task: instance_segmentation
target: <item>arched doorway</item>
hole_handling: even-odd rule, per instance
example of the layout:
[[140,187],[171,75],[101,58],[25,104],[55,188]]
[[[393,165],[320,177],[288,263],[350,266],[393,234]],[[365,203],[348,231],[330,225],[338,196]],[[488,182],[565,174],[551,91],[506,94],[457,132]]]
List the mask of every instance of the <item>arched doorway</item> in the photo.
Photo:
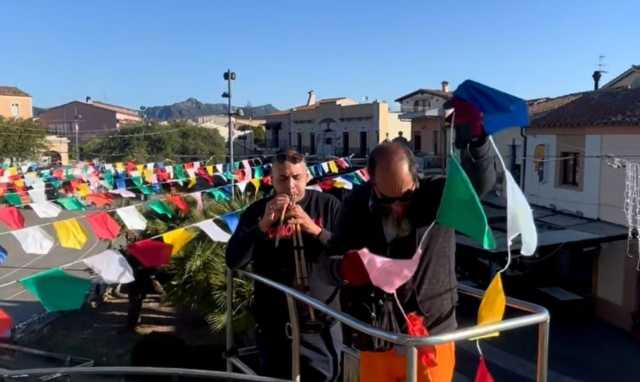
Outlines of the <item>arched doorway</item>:
[[318,154],[323,157],[335,155],[336,149],[336,133],[334,125],[335,125],[336,121],[332,119],[329,118],[319,121],[320,131],[318,143]]

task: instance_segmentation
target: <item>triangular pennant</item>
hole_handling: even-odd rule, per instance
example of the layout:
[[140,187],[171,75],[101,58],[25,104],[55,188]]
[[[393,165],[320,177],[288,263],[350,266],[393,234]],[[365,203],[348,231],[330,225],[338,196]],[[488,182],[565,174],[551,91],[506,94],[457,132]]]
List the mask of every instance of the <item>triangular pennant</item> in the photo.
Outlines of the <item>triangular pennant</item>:
[[196,203],[196,208],[199,212],[200,211],[204,208],[204,206],[202,198],[202,193],[198,191],[199,192],[194,192],[190,194],[189,195],[195,199]]
[[134,198],[136,197],[135,193],[125,189],[118,189],[114,190],[111,190],[110,193],[111,193],[119,195],[124,198]]
[[91,286],[91,280],[81,278],[67,274],[61,268],[55,268],[29,276],[20,280],[20,282],[28,292],[38,299],[48,312],[75,310],[81,307]]
[[164,202],[160,200],[154,200],[147,203],[147,207],[153,211],[157,214],[171,219],[175,216],[173,210]]
[[73,211],[78,211],[85,210],[85,206],[78,199],[74,197],[62,197],[64,198],[59,198],[55,201],[57,202],[63,206],[66,210]]
[[93,204],[98,208],[102,208],[113,203],[113,200],[111,196],[107,193],[94,193],[92,194],[91,194],[86,197],[86,201]]
[[20,212],[16,207],[6,207],[4,208],[0,208],[0,221],[6,225],[12,230],[24,228],[25,221],[23,216]]
[[176,206],[180,212],[183,216],[188,214],[190,210],[190,208],[186,201],[179,195],[175,194],[174,195],[170,195],[166,198],[167,202],[168,202]]
[[45,202],[33,203],[29,205],[34,211],[38,217],[43,218],[53,218],[58,216],[63,210],[54,203],[47,201],[43,201]]
[[185,228],[180,228],[165,233],[162,235],[163,241],[167,244],[172,246],[172,250],[171,254],[175,255],[186,245],[197,236],[197,233],[189,230]]
[[53,225],[59,240],[61,246],[66,248],[77,249],[82,249],[88,239],[85,232],[77,220],[78,219],[73,218],[54,222]]
[[1,336],[7,333],[11,329],[13,325],[13,321],[12,319],[7,312],[2,309],[0,309],[0,336]]
[[487,367],[485,358],[484,357],[480,357],[475,377],[474,382],[494,382],[494,380]]
[[448,162],[449,166],[445,186],[436,219],[439,223],[454,229],[466,235],[481,244],[484,249],[495,249],[496,246],[493,234],[489,225],[480,200],[473,187],[468,177],[456,159],[451,155]]
[[335,162],[336,161],[329,161],[328,164],[329,169],[331,173],[339,173],[339,170]]
[[194,224],[199,228],[204,232],[205,232],[210,239],[216,242],[220,242],[227,243],[231,236],[214,223],[212,219],[210,219]]
[[11,232],[11,233],[18,241],[25,252],[29,254],[42,255],[47,255],[55,243],[53,238],[40,227],[34,226]]
[[[0,264],[3,264],[6,260],[8,256],[8,253],[6,249],[1,246],[0,247]],[[1,330],[0,332],[1,334]]]
[[256,195],[257,194],[260,188],[260,179],[254,178],[250,180],[250,182],[254,187]]
[[156,268],[168,264],[170,260],[172,250],[172,246],[159,241],[149,239],[145,239],[128,245],[126,250],[139,261],[144,266],[148,268]]
[[142,230],[146,229],[147,222],[143,215],[137,210],[135,206],[128,206],[116,210],[117,215],[130,230]]
[[34,202],[42,202],[47,201],[47,198],[46,193],[44,188],[35,188],[33,189],[28,191],[28,193],[33,203]]
[[530,256],[535,253],[538,241],[538,237],[532,210],[526,198],[517,184],[509,171],[505,171],[507,200],[507,238],[510,242],[519,235],[521,236],[521,254],[525,256]]
[[240,189],[241,193],[244,193],[248,183],[249,183],[248,181],[245,181],[237,183],[238,188]]
[[83,262],[97,274],[98,274],[105,283],[110,284],[125,284],[134,281],[134,274],[132,268],[122,254],[114,250],[106,250],[98,254],[84,259]]
[[4,195],[4,201],[9,204],[15,206],[20,206],[23,204],[22,199],[17,193],[8,193]]
[[220,189],[215,188],[217,189],[212,189],[209,191],[210,195],[214,198],[214,200],[218,202],[225,201],[229,201],[230,199],[229,195]]
[[236,229],[238,225],[240,216],[239,212],[230,212],[221,216],[222,219],[230,230],[232,234]]
[[258,166],[253,168],[253,178],[257,179],[261,179],[264,175],[264,171],[262,166]]
[[119,234],[121,229],[119,225],[108,213],[104,212],[100,212],[91,214],[87,215],[87,220],[96,235],[99,239],[108,240],[112,240],[116,238]]
[[[488,324],[498,322],[502,320],[506,307],[506,297],[503,289],[500,271],[494,277],[489,286],[486,290],[481,301],[478,313],[478,325]],[[498,332],[482,336],[475,339],[498,336]]]

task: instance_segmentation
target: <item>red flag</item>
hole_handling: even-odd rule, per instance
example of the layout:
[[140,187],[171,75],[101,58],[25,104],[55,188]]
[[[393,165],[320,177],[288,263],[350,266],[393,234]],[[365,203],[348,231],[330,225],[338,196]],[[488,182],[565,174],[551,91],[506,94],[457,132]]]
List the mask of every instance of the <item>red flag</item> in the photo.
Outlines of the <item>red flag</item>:
[[179,195],[169,195],[166,200],[177,207],[182,215],[184,215],[188,214],[190,210],[189,206],[185,200]]
[[494,380],[487,367],[486,364],[484,357],[480,357],[479,363],[476,374],[475,378],[475,382],[494,382]]
[[199,167],[197,171],[197,175],[203,178],[209,185],[213,185],[213,179],[207,172],[206,168],[201,166],[202,167]]
[[342,158],[340,158],[335,161],[336,163],[336,164],[340,170],[344,170],[348,168],[349,168],[349,166],[347,162]]
[[[423,322],[424,318],[414,312],[407,314],[407,326],[409,335],[420,337],[429,335],[428,331]],[[436,350],[434,346],[423,346],[418,348],[419,357],[420,361],[424,366],[431,367],[437,366],[436,357]]]
[[108,213],[104,212],[100,212],[96,213],[87,215],[87,220],[96,235],[99,239],[112,240],[116,238],[119,234],[121,229],[119,225]]
[[328,179],[320,182],[318,184],[323,191],[325,192],[330,190],[334,188],[334,183],[332,179]]
[[93,203],[96,207],[101,208],[107,205],[111,205],[113,200],[111,196],[107,193],[95,193],[87,196],[86,199],[88,202]]
[[6,225],[13,230],[17,229],[24,228],[24,218],[16,207],[6,207],[4,208],[0,208],[0,221]]
[[169,264],[172,250],[172,246],[156,240],[146,239],[128,245],[127,249],[130,254],[138,259],[143,266],[150,268],[156,268]]
[[12,318],[2,309],[0,309],[0,335],[2,335],[9,331],[11,329],[13,322],[12,323]]
[[261,179],[262,185],[267,186],[272,186],[272,179],[270,175],[268,176],[266,176]]
[[161,169],[157,168],[155,173],[156,173],[157,178],[158,182],[162,183],[167,182],[170,178],[168,173],[165,169]]
[[132,161],[128,161],[126,167],[127,172],[130,172],[128,173],[135,171],[137,169],[136,164]]
[[340,264],[340,275],[350,286],[359,286],[370,285],[371,281],[368,273],[357,250],[352,250],[345,254]]

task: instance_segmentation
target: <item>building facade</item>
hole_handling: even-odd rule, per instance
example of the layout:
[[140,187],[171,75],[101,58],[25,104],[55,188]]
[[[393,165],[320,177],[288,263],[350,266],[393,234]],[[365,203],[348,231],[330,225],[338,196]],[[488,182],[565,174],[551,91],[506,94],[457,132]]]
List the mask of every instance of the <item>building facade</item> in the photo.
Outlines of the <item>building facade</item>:
[[27,119],[33,117],[33,112],[32,97],[27,93],[15,87],[7,86],[0,86],[0,116],[7,118],[16,118]]
[[95,137],[105,136],[117,132],[122,126],[142,122],[142,119],[137,111],[124,107],[93,101],[88,96],[86,102],[75,101],[49,109],[40,114],[39,118],[42,125],[48,129],[51,134],[68,138],[74,143],[76,125],[78,129],[78,139],[81,144]]
[[301,152],[322,157],[354,155],[365,158],[377,144],[385,140],[390,140],[400,137],[410,140],[410,123],[399,118],[399,113],[391,112],[387,103],[383,102],[358,103],[351,99],[342,97],[316,101],[315,94],[311,91],[306,105],[295,107],[289,110],[273,113],[265,117],[267,133],[267,146],[272,149],[280,149],[290,147],[295,148]]

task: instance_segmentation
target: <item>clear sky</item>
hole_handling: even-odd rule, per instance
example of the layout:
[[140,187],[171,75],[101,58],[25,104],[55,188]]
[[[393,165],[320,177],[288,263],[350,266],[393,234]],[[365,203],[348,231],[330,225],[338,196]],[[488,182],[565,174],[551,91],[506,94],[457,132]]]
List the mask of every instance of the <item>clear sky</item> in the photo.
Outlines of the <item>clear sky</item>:
[[445,78],[454,87],[468,77],[525,98],[559,95],[592,88],[591,75],[603,53],[607,65],[603,83],[640,61],[640,24],[638,0],[620,1],[477,1],[374,1],[279,1],[153,0],[116,0],[102,1],[44,0],[6,1],[0,6],[0,84],[15,85],[32,94],[36,106],[49,107],[87,96],[132,107],[169,104],[192,96],[207,102],[220,102],[224,84],[221,73],[229,67],[237,73],[234,105],[272,103],[281,109],[304,103],[308,89],[314,89],[320,98],[343,96],[391,101],[419,87],[438,88]]

